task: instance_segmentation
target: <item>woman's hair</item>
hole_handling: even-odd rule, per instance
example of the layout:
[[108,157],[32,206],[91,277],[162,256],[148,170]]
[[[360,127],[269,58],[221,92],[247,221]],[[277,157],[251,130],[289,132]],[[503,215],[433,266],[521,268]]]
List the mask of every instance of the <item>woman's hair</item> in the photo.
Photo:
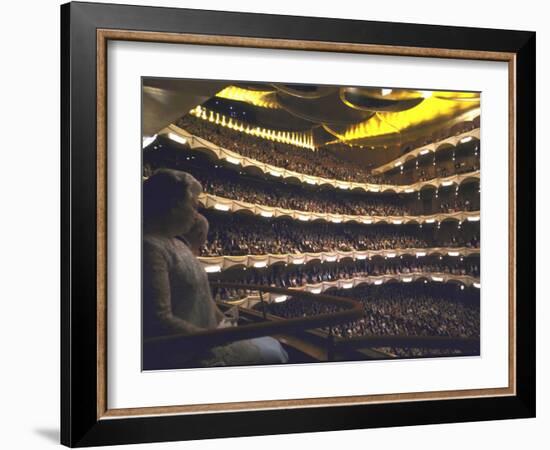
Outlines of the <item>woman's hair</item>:
[[168,216],[170,212],[179,202],[190,199],[191,195],[191,190],[195,190],[193,182],[197,183],[189,174],[179,171],[167,169],[159,169],[143,183],[143,219],[144,223],[152,223],[162,220]]

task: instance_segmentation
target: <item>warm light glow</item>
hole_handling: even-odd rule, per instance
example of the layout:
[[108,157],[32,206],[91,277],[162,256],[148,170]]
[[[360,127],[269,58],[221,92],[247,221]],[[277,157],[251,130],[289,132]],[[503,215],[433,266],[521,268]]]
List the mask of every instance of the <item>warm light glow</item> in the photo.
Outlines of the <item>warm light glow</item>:
[[276,297],[275,296],[274,301],[275,303],[279,303],[283,302],[287,300],[287,296],[285,295],[281,295]]
[[425,223],[426,221],[426,223],[430,223],[430,224],[435,222],[435,219],[426,219]]
[[405,111],[388,112],[378,112],[367,120],[351,126],[343,131],[337,131],[325,125],[325,129],[336,137],[345,142],[364,138],[396,135],[401,132],[436,120],[450,119],[471,110],[478,110],[480,105],[479,93],[468,93],[420,91],[419,94],[424,98],[419,104]]
[[441,277],[433,276],[431,277],[433,281],[440,282],[444,281],[443,280],[443,278]]
[[474,282],[473,285],[474,287],[479,289],[481,287],[480,283]]
[[184,145],[187,143],[187,139],[174,133],[170,132],[168,135],[169,139],[173,140],[173,141],[181,144]]
[[405,277],[401,279],[403,280],[402,281],[406,283],[412,282],[413,278],[411,277]]
[[324,259],[328,262],[333,262],[337,260],[337,257],[335,256],[328,256]]
[[142,140],[142,148],[145,148],[155,141],[156,137],[157,139],[157,134],[156,134],[152,136],[144,136]]
[[275,109],[279,108],[279,106],[273,95],[272,95],[274,91],[259,91],[246,89],[234,86],[228,86],[216,94],[216,97],[231,100],[244,102],[256,106],[264,108]]
[[349,282],[351,283],[345,283],[341,286],[345,289],[348,289],[353,288],[353,282]]
[[205,266],[205,272],[210,273],[220,272],[221,270],[221,266],[219,265],[208,265],[210,266]]
[[387,256],[389,258],[394,258],[396,257],[396,253],[388,253]]
[[356,259],[360,260],[364,260],[368,257],[365,255],[358,255],[357,254]]
[[416,252],[416,256],[418,257],[422,257],[426,256],[426,252]]
[[263,211],[259,214],[263,217],[269,218],[273,216],[273,213],[271,212],[267,212]]
[[261,262],[256,262],[252,265],[256,268],[265,268],[267,266],[267,262],[263,261]]
[[472,141],[473,138],[471,136],[467,136],[463,138],[460,141],[460,143],[466,143]]
[[471,222],[475,222],[480,221],[480,216],[471,216],[466,219]]
[[200,105],[189,111],[189,114],[203,120],[213,122],[218,125],[243,133],[249,134],[264,139],[284,143],[311,150],[315,150],[313,139],[311,132],[288,132],[257,127],[251,128],[249,124],[242,123],[232,118],[216,112],[214,117],[213,113]]
[[222,211],[228,211],[230,210],[230,206],[218,203],[214,205],[214,209]]
[[455,251],[452,251],[448,252],[448,255],[454,257],[455,257],[459,256],[459,252]]
[[387,88],[383,88],[382,90],[381,88],[381,92],[382,96],[386,96],[392,93],[392,89]]
[[321,293],[322,289],[323,288],[314,288],[310,289],[311,294],[312,293],[317,294]]
[[226,159],[226,161],[232,164],[236,165],[240,165],[240,160],[237,158],[232,157],[228,156],[224,159]]
[[375,280],[374,283],[376,285],[381,285],[383,282],[383,280]]
[[291,262],[295,265],[299,265],[304,264],[305,260],[306,259],[303,258],[299,259],[295,259]]
[[429,153],[431,151],[428,149],[424,149],[420,151],[420,155],[424,155]]

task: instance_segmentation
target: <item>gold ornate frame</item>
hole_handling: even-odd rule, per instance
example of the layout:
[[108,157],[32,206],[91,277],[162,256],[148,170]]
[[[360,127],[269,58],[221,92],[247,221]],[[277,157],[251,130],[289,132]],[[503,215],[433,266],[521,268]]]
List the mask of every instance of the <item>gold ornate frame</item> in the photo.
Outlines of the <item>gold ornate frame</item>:
[[[380,45],[275,39],[193,34],[166,33],[107,29],[97,29],[97,265],[97,419],[158,415],[246,411],[368,404],[508,396],[516,396],[516,187],[515,183],[516,177],[516,53]],[[508,354],[508,387],[502,388],[458,390],[372,395],[243,402],[116,409],[109,409],[107,403],[107,281],[107,137],[107,43],[111,40],[132,41],[278,49],[305,50],[386,55],[482,60],[507,62],[509,75],[509,137],[508,158],[509,190],[508,197],[509,213],[508,230],[509,270],[508,307],[509,311],[508,327],[509,331]]]

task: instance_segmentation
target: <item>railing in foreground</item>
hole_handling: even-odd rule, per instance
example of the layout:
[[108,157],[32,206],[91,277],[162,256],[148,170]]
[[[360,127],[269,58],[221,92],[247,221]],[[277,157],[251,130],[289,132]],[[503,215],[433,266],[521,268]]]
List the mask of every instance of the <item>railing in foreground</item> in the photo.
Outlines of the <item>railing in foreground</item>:
[[[286,319],[271,315],[263,314],[264,322],[250,324],[227,328],[207,330],[192,334],[176,334],[144,339],[144,345],[149,352],[161,349],[168,344],[182,350],[186,348],[203,349],[236,341],[258,337],[280,334],[290,334],[342,324],[361,318],[365,313],[361,302],[352,299],[322,294],[316,294],[294,289],[289,289],[260,285],[252,285],[233,283],[213,282],[212,286],[223,288],[241,289],[251,291],[258,291],[263,302],[262,292],[285,295],[289,297],[296,297],[339,306],[344,309],[333,313],[290,319]],[[390,347],[413,348],[446,349],[459,350],[471,354],[479,353],[480,343],[479,338],[468,338],[437,336],[363,336],[348,338],[338,338],[327,332],[327,343],[330,354],[352,350]]]
[[356,300],[328,295],[316,294],[293,289],[287,289],[267,286],[232,283],[211,283],[214,287],[241,289],[252,291],[267,292],[313,300],[317,302],[340,306],[343,310],[332,313],[300,318],[288,319],[281,318],[264,322],[226,328],[207,330],[191,334],[175,334],[144,339],[144,345],[150,349],[156,345],[161,346],[166,343],[175,344],[182,347],[207,348],[235,341],[257,337],[296,332],[335,325],[345,323],[360,318],[364,313],[362,304]]

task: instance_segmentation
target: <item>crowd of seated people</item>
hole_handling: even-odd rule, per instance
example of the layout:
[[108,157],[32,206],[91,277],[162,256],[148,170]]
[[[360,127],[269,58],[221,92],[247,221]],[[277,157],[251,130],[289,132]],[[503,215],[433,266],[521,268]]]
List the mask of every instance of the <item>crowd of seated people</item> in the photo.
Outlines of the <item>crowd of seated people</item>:
[[399,185],[406,184],[411,184],[420,181],[428,181],[437,178],[446,178],[455,175],[474,172],[480,169],[479,157],[472,157],[467,160],[453,163],[443,160],[436,164],[431,163],[427,164],[425,163],[412,167],[407,167],[403,170],[393,169],[385,172],[386,183]]
[[442,201],[440,204],[440,213],[450,213],[462,211],[473,211],[477,209],[473,207],[473,203],[467,199],[456,198],[446,201]]
[[[372,276],[426,273],[441,273],[459,275],[467,275],[479,277],[479,260],[469,260],[456,262],[448,261],[422,262],[421,260],[405,261],[398,258],[395,263],[381,263],[365,260],[347,264],[329,264],[317,265],[306,268],[300,267],[289,269],[279,266],[273,266],[270,270],[260,269],[251,269],[220,278],[219,280],[225,282],[253,285],[263,285],[282,288],[295,288],[327,282]],[[237,299],[243,297],[243,291],[235,288],[223,288],[213,287],[214,299],[225,301]]]
[[362,168],[355,163],[337,157],[329,148],[321,148],[313,151],[288,144],[275,142],[250,135],[214,124],[187,114],[175,124],[192,134],[239,154],[256,160],[299,173],[331,179],[369,183],[384,184],[384,177],[371,174],[370,170]]
[[479,160],[469,163],[466,162],[458,163],[458,161],[455,165],[454,173],[459,174],[468,173],[476,171],[480,169]]
[[279,183],[273,183],[263,189],[240,178],[221,178],[207,173],[192,173],[203,185],[204,192],[223,197],[256,204],[300,211],[356,215],[375,215],[379,216],[412,214],[411,210],[398,197],[388,198],[375,198],[365,195],[343,195],[339,192],[329,191],[310,191]]
[[[157,150],[144,152],[144,172],[149,175],[159,168],[168,168],[186,171],[200,181],[204,192],[225,198],[254,204],[308,212],[372,216],[397,216],[418,214],[414,207],[416,197],[405,197],[401,195],[346,192],[336,189],[322,189],[301,185],[296,185],[257,178],[219,166],[213,165],[203,156],[196,156],[189,152],[184,152],[167,146]],[[474,211],[475,197],[479,198],[479,191],[466,193],[462,192],[448,201],[440,200],[440,207],[432,212],[449,213],[459,211]]]
[[395,195],[368,194],[364,193],[348,192],[332,189],[326,190],[300,185],[293,185],[280,181],[274,181],[246,176],[242,173],[212,164],[204,157],[165,146],[161,149],[144,151],[144,166],[149,174],[156,169],[165,167],[188,172],[201,182],[204,192],[217,196],[250,203],[301,211],[357,215],[402,215],[413,214],[412,210],[406,204],[406,200]]
[[411,171],[410,176],[397,180],[386,174],[372,174],[370,168],[362,167],[355,162],[338,156],[339,151],[335,151],[336,146],[328,147],[322,147],[312,151],[288,144],[279,143],[242,133],[238,131],[217,125],[190,115],[186,115],[178,121],[177,125],[192,134],[239,154],[256,160],[299,173],[331,179],[379,184],[410,183],[479,170],[479,161],[467,163],[455,162],[454,168],[439,164],[416,170]]
[[[349,338],[361,336],[381,336],[390,335],[413,336],[441,336],[463,338],[480,338],[480,317],[479,294],[465,291],[461,294],[456,294],[456,287],[445,284],[421,284],[388,283],[380,286],[362,286],[350,289],[331,290],[329,294],[359,300],[363,304],[365,315],[361,319],[327,329],[333,335],[339,338]],[[266,305],[269,313],[286,318],[302,317],[334,312],[338,310],[337,306],[294,297],[282,303],[271,303]],[[459,350],[436,351],[424,348],[384,348],[379,350],[401,357],[422,356],[438,354],[460,354]],[[259,303],[258,308],[264,307]]]
[[[389,196],[374,198],[370,195],[362,194],[342,193],[338,191],[311,191],[294,188],[286,184],[278,185],[274,183],[261,188],[253,183],[248,184],[243,178],[223,178],[202,172],[190,172],[202,183],[204,192],[226,198],[256,204],[300,211],[365,216],[393,216],[416,215],[407,199],[403,199],[396,196]],[[474,206],[474,202],[461,195],[450,200],[440,202],[439,212],[446,213],[477,210]]]
[[[416,198],[406,194],[402,195],[343,191],[336,189],[325,189],[258,178],[220,166],[214,165],[203,156],[165,146],[160,149],[144,151],[144,174],[150,175],[157,169],[165,167],[188,172],[201,182],[204,192],[225,198],[254,204],[308,212],[370,216],[398,216],[419,214]],[[433,211],[423,211],[424,214],[439,212],[444,213],[476,210],[474,205],[479,197],[479,192],[461,192],[448,201],[439,200],[439,209],[436,204]]]
[[431,227],[425,227],[421,229],[414,225],[378,225],[364,226],[353,223],[302,222],[297,220],[283,219],[270,220],[251,217],[240,214],[219,214],[206,209],[203,213],[207,218],[210,225],[207,241],[201,248],[201,256],[248,255],[310,253],[340,251],[441,247],[480,247],[477,235],[469,235],[456,229],[439,238],[438,233]]
[[426,168],[420,168],[418,174],[411,170],[410,179],[405,182],[426,181],[435,178],[444,178],[453,175],[474,172],[480,169],[478,162],[473,162],[467,163],[463,162],[454,164],[454,169],[444,166],[430,166]]
[[446,139],[452,136],[456,136],[463,133],[474,130],[475,128],[479,128],[480,124],[480,116],[471,121],[467,121],[456,124],[452,127],[446,128],[440,128],[429,136],[419,138],[415,140],[404,143],[401,148],[401,153],[405,154],[417,148]]

